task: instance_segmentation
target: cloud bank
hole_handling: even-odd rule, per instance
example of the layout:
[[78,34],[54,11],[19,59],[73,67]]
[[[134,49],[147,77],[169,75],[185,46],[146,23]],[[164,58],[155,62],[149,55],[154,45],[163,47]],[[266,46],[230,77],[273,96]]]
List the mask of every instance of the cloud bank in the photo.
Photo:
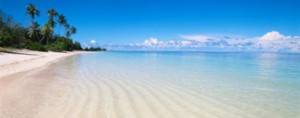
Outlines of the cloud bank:
[[160,40],[156,38],[152,37],[148,39],[141,43],[137,43],[126,45],[119,46],[119,49],[124,49],[147,50],[183,50],[216,51],[254,51],[277,52],[295,52],[300,53],[300,36],[287,36],[280,33],[276,31],[271,31],[261,36],[248,38],[230,37],[226,36],[220,37],[216,37],[198,34],[190,35],[179,35],[179,40]]

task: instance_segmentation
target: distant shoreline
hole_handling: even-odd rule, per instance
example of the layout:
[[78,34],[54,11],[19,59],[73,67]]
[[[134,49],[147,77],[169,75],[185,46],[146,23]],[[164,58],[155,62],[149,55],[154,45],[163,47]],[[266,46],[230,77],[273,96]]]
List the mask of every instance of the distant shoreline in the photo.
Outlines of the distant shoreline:
[[261,53],[261,54],[265,53],[270,54],[285,54],[300,55],[300,53],[294,52],[272,52],[264,51],[266,52],[256,51],[208,51],[192,50],[107,50],[110,52],[127,52],[132,53],[130,52],[135,53],[217,53],[215,54],[222,53],[242,53],[257,54]]

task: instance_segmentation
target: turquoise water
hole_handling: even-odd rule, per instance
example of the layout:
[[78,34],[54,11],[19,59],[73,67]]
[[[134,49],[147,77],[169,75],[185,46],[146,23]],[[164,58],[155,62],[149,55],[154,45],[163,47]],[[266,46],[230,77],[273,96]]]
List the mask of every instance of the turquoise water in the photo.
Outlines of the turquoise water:
[[[140,107],[152,109],[152,115],[159,111],[154,110],[163,107],[170,109],[170,114],[182,115],[182,117],[199,117],[206,115],[210,117],[224,117],[275,118],[293,118],[300,117],[300,54],[258,53],[229,53],[195,52],[100,52],[93,54],[87,54],[71,57],[61,64],[60,69],[67,68],[72,68],[72,70],[64,71],[64,73],[72,73],[80,80],[84,78],[92,81],[100,86],[104,83],[108,85],[112,84],[112,88],[126,93],[125,88],[118,89],[119,84],[129,88],[127,97],[134,100],[126,101],[134,105],[130,108],[137,109]],[[143,93],[147,93],[148,98],[140,98]],[[110,99],[118,101],[118,94]],[[121,102],[116,102],[114,106],[117,106],[126,100]],[[145,103],[150,103],[150,104],[142,106],[143,99]],[[157,103],[157,106],[151,106],[151,103]],[[134,109],[130,114],[135,114]],[[143,117],[143,113],[137,116]],[[116,113],[118,108],[114,107]],[[145,116],[149,116],[149,114],[144,113]],[[129,92],[135,92],[140,94],[131,93]],[[127,112],[125,108],[123,112]],[[168,104],[164,100],[169,102]]]

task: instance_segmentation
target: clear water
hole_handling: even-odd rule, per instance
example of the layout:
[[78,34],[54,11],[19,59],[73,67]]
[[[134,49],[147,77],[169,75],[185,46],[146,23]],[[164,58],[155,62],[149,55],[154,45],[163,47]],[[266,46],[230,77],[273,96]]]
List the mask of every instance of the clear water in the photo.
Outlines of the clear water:
[[[216,53],[194,52],[101,52],[93,54],[85,54],[72,57],[60,62],[56,68],[59,71],[76,77],[78,82],[90,81],[100,87],[93,89],[94,92],[102,94],[101,101],[110,95],[102,95],[108,91],[120,91],[108,99],[113,99],[112,107],[112,111],[121,116],[152,117],[174,117],[170,115],[185,117],[198,117],[263,118],[300,118],[300,55],[296,54],[256,53]],[[144,108],[144,112],[137,113],[136,109]],[[124,104],[129,101],[130,106],[127,110]],[[105,100],[100,103],[98,107],[105,104]],[[105,115],[110,113],[104,111]],[[105,90],[105,86],[109,88]]]

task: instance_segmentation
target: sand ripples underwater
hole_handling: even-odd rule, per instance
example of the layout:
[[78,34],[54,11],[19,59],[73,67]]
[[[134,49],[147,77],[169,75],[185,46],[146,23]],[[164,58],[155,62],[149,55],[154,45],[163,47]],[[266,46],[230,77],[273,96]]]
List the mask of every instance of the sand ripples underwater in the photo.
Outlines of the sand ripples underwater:
[[[0,117],[14,117],[63,118],[167,118],[271,118],[300,117],[300,97],[298,88],[292,88],[283,89],[287,85],[277,85],[276,81],[272,83],[263,83],[265,80],[248,79],[242,76],[229,74],[237,67],[227,68],[228,73],[221,72],[214,74],[215,70],[208,65],[198,61],[204,61],[202,57],[194,57],[190,55],[185,55],[173,56],[172,54],[164,56],[155,54],[136,54],[124,57],[124,54],[94,54],[74,56],[68,58],[63,61],[52,64],[49,68],[36,70],[29,73],[19,74],[20,78],[13,81],[7,80],[9,90],[1,90]],[[258,78],[257,75],[251,74],[251,78]],[[169,61],[170,58],[175,58],[175,61]],[[14,87],[16,83],[20,86]],[[214,66],[215,62],[210,65]]]

